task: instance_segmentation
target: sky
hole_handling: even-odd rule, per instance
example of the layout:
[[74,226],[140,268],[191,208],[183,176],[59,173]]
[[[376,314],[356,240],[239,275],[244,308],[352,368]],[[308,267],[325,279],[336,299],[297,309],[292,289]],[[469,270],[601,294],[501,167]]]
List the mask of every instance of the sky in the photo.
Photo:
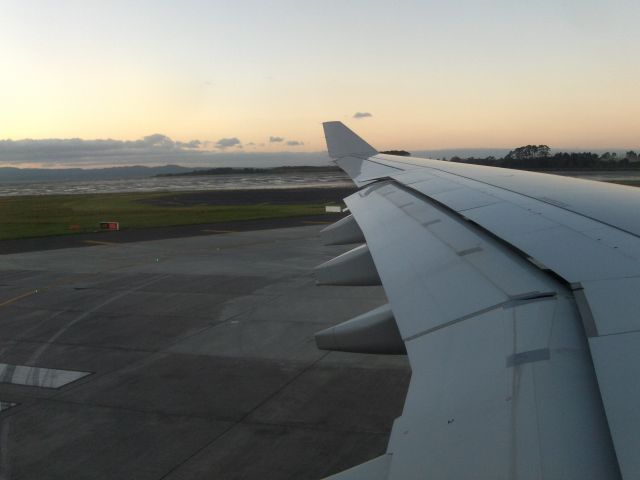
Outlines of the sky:
[[340,119],[379,149],[433,150],[448,148],[513,148],[525,144],[546,144],[559,149],[639,148],[640,144],[640,3],[636,0],[589,0],[331,1],[199,1],[0,0],[0,57],[3,66],[0,78],[0,165],[50,166],[128,163],[155,153],[154,162],[176,159],[198,164],[215,160],[215,154],[288,152],[309,155],[325,151],[321,122]]

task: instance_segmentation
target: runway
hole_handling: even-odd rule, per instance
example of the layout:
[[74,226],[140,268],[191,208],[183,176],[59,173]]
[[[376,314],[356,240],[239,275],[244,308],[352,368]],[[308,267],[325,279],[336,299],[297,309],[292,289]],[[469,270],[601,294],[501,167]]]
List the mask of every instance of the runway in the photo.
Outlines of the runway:
[[321,246],[317,235],[322,225],[226,233],[214,232],[191,237],[121,243],[99,242],[87,248],[70,248],[1,255],[0,263],[0,478],[191,479],[319,479],[384,453],[393,418],[400,416],[410,374],[406,358],[317,351],[312,333],[381,305],[385,300],[381,287],[316,287],[310,269],[349,248]]

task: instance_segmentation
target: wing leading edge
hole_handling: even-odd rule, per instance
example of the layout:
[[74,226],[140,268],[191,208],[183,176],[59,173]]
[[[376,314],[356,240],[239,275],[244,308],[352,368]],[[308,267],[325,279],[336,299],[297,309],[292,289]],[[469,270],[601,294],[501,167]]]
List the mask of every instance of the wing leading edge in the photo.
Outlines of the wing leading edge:
[[[429,474],[436,478],[617,478],[640,478],[640,464],[633,451],[639,442],[640,420],[635,408],[640,397],[636,384],[639,372],[637,335],[640,325],[625,310],[612,321],[607,314],[607,295],[612,281],[617,281],[618,301],[637,303],[633,295],[623,294],[640,276],[640,240],[632,233],[574,211],[585,205],[557,205],[495,184],[503,179],[528,185],[540,181],[538,174],[526,183],[513,171],[492,168],[490,173],[460,165],[454,174],[447,162],[391,157],[369,150],[329,149],[336,161],[363,189],[345,200],[366,241],[409,356],[413,374],[402,417],[396,420],[387,453],[390,457],[387,478],[420,478]],[[338,128],[333,121],[325,131],[328,141]],[[344,127],[340,135],[356,135]]]

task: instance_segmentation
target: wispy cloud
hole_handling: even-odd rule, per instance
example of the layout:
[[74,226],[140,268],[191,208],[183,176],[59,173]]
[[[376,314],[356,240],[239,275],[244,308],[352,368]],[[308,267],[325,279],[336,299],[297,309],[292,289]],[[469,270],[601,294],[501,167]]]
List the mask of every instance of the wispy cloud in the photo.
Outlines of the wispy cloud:
[[269,141],[271,143],[277,143],[285,141],[283,137],[275,136],[270,136]]
[[353,118],[357,119],[368,118],[366,117],[371,117],[373,116],[371,113],[367,112],[356,112],[353,116]]
[[241,144],[240,140],[236,137],[232,137],[230,138],[222,138],[218,140],[215,144],[215,148],[223,149],[235,146],[241,146]]
[[300,146],[304,145],[304,143],[300,141],[291,140],[286,142],[286,145],[291,146]]

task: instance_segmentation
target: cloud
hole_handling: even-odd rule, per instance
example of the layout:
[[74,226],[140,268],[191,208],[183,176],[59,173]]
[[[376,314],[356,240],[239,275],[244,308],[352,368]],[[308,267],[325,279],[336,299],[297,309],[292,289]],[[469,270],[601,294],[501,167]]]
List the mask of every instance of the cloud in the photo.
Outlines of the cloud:
[[161,134],[151,134],[153,135],[146,136],[140,141],[143,145],[147,146],[166,147],[170,147],[174,145],[174,142],[170,138],[165,135]]
[[276,143],[284,141],[284,138],[282,137],[274,136],[270,136],[269,141],[271,143]]
[[63,139],[34,139],[12,140],[0,140],[0,160],[5,160],[9,158],[17,162],[21,160],[64,159],[82,158],[88,156],[122,156],[144,154],[154,154],[172,152],[192,151],[201,147],[202,143],[198,139],[187,142],[174,141],[164,134],[152,134],[137,140],[121,140],[107,139],[85,140],[79,138]]
[[236,145],[241,146],[241,143],[239,139],[235,137],[230,137],[232,138],[222,138],[218,140],[215,144],[215,147],[220,149],[224,149],[229,147],[236,146]]
[[366,117],[371,117],[373,116],[371,113],[367,112],[356,112],[353,116],[353,118],[357,119],[368,118]]
[[194,149],[198,148],[202,146],[202,142],[199,140],[192,140],[188,142],[184,142],[176,141],[175,144],[178,148]]
[[[163,134],[156,133],[136,140],[96,139],[87,140],[78,138],[64,139],[42,139],[0,140],[0,166],[31,167],[45,168],[50,167],[78,167],[82,168],[112,166],[137,165],[162,165],[168,163],[186,165],[217,165],[224,160],[225,166],[232,165],[234,161],[242,159],[243,166],[249,165],[252,158],[261,164],[267,165],[272,161],[276,163],[278,158],[291,158],[293,163],[293,158],[299,158],[299,164],[308,164],[311,158],[315,161],[327,157],[325,152],[318,152],[311,154],[299,152],[258,152],[244,155],[241,142],[237,137],[223,138],[217,141],[192,140],[188,141],[176,141]],[[266,142],[250,142],[243,146],[253,149],[273,145]],[[280,145],[291,149],[303,145],[303,141],[284,141]]]
[[64,139],[42,139],[0,140],[0,164],[9,165],[24,165],[37,164],[45,166],[107,164],[129,164],[139,162],[153,162],[160,158],[187,158],[202,153],[204,145],[200,140],[193,140],[185,142],[173,140],[165,135],[156,133],[137,140],[126,140],[104,139],[86,140],[78,138]]

